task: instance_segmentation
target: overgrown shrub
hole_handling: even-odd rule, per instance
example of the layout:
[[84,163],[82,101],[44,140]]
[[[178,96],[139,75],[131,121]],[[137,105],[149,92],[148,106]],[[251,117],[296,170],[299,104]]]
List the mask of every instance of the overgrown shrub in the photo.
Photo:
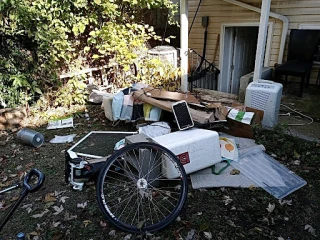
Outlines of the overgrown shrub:
[[[0,80],[3,87],[2,91],[10,94],[0,94],[0,101],[11,106],[33,100],[35,95],[48,91],[57,86],[67,87],[61,83],[57,75],[70,69],[70,65],[80,56],[84,56],[81,67],[99,66],[107,65],[109,70],[115,72],[115,68],[120,68],[125,72],[129,69],[130,65],[135,62],[140,53],[144,51],[146,42],[151,38],[160,39],[155,33],[153,28],[146,23],[146,12],[156,8],[170,9],[168,21],[172,21],[172,17],[177,8],[170,0],[96,0],[92,1],[86,0],[61,1],[47,0],[1,0],[0,5],[0,14],[2,18],[0,22],[0,42],[1,46],[0,57]],[[65,100],[67,105],[83,101],[78,99]],[[124,85],[122,78],[114,79],[117,85]],[[71,82],[72,90],[79,89],[79,86],[75,86],[75,82]],[[58,100],[58,93],[61,97],[61,91],[57,91],[53,98]],[[63,104],[62,100],[56,103],[48,101],[55,104]],[[72,94],[76,99],[79,94]]]
[[141,68],[139,72],[138,77],[142,82],[153,86],[157,88],[162,88],[166,90],[173,91],[179,89],[180,85],[180,79],[179,77],[181,72],[179,68],[175,68],[173,65],[168,62],[164,62],[157,58],[149,59],[148,58],[140,63],[140,68]]

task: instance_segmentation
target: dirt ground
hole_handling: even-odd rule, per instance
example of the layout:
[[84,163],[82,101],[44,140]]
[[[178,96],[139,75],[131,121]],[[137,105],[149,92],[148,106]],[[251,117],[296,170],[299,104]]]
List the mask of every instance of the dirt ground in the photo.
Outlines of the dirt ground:
[[[269,239],[286,240],[319,239],[320,233],[320,163],[320,145],[314,142],[308,142],[285,135],[280,128],[272,132],[268,131],[257,130],[256,139],[266,147],[268,153],[308,182],[308,184],[280,201],[275,198],[260,188],[243,189],[237,188],[218,188],[193,190],[190,183],[187,203],[179,218],[166,229],[145,237],[149,239],[218,239],[224,240],[233,239]],[[45,126],[34,129],[45,136],[45,143],[38,149],[20,143],[16,138],[16,132],[4,131],[0,133],[0,190],[19,182],[25,172],[32,168],[40,169],[46,176],[45,184],[39,191],[29,194],[23,201],[5,226],[0,235],[4,239],[14,239],[17,233],[24,232],[29,239],[142,239],[142,236],[132,235],[116,230],[104,217],[100,211],[96,200],[94,184],[87,184],[83,191],[74,191],[64,180],[65,151],[89,132],[94,130],[103,131],[132,131],[137,129],[130,123],[122,123],[115,126],[104,118],[99,107],[94,107],[89,110],[90,120],[75,118],[75,128],[68,128],[57,130],[47,130]],[[19,188],[4,194],[0,195],[0,219],[1,221],[23,189]],[[52,144],[48,141],[56,135],[68,135],[73,133],[77,134],[73,143],[65,144]]]

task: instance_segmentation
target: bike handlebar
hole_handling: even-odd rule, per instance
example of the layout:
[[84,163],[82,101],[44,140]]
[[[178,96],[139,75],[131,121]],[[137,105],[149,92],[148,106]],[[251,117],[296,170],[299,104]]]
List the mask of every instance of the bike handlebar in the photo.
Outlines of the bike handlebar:
[[[37,169],[33,169],[28,172],[28,173],[25,177],[23,182],[23,186],[28,190],[26,191],[32,192],[30,193],[37,191],[43,184],[45,177],[45,176],[42,172]],[[34,176],[38,177],[37,178],[37,182],[36,185],[32,186],[29,183],[30,179]]]

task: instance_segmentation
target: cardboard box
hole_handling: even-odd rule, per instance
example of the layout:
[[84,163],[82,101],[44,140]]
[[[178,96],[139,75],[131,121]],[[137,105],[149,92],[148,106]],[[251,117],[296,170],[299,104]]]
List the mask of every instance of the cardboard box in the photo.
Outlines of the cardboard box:
[[250,107],[248,107],[241,105],[233,105],[233,107],[238,109],[242,111],[250,112],[254,112],[254,116],[252,120],[250,125],[231,119],[227,117],[227,126],[218,130],[219,131],[238,137],[251,138],[255,137],[253,135],[252,126],[255,125],[261,125],[264,113],[262,110],[255,109]]

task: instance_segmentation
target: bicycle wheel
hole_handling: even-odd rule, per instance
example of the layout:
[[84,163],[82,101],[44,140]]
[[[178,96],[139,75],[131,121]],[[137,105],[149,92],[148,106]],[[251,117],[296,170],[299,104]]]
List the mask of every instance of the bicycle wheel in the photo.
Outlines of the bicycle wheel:
[[158,144],[144,142],[146,143],[136,143],[125,146],[109,158],[103,168],[100,172],[97,183],[97,197],[100,209],[109,221],[121,230],[133,233],[150,232],[156,231],[165,227],[176,219],[183,207],[187,197],[187,178],[184,168],[176,156],[169,150]]

